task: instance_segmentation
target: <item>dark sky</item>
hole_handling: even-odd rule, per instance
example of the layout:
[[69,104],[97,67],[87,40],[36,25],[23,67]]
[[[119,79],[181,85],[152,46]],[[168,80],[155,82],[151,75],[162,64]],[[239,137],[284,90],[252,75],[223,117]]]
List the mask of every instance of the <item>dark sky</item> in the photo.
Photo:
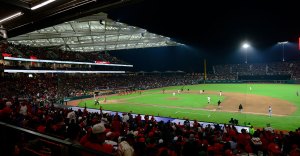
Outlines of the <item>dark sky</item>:
[[[186,47],[141,49],[137,50],[128,50],[117,55],[135,65],[136,69],[155,70],[173,70],[176,68],[187,71],[198,71],[203,62],[202,61],[205,57],[211,64],[234,63],[240,63],[244,62],[245,55],[241,53],[241,44],[245,39],[252,45],[251,52],[248,53],[248,63],[274,61],[280,61],[282,58],[282,48],[275,44],[280,41],[288,41],[291,43],[285,46],[285,54],[286,60],[292,60],[299,59],[300,52],[297,47],[298,37],[300,37],[300,8],[296,1],[253,0],[228,1],[216,0],[203,1],[193,0],[188,1],[186,0],[179,1],[169,0],[151,0],[109,11],[110,18],[132,25],[138,26],[146,29],[151,32],[170,37],[171,39],[187,45]],[[154,62],[158,65],[148,65]],[[152,61],[155,59],[159,61]]]
[[264,42],[262,47],[270,45],[281,40],[294,40],[299,36],[300,24],[300,16],[299,5],[296,4],[296,1],[286,1],[276,2],[273,0],[247,0],[233,1],[207,0],[200,3],[195,0],[186,1],[166,0],[147,0],[138,4],[114,10],[109,14],[112,18],[145,28],[150,31],[171,37],[180,40],[187,44],[195,44],[204,47],[210,48],[216,45],[231,45],[237,41],[247,38],[255,40],[258,42]]

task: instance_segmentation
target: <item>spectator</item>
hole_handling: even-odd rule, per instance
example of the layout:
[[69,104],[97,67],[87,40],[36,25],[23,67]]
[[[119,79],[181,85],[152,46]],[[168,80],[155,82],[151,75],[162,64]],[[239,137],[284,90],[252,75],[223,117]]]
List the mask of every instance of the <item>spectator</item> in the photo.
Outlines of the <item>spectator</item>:
[[88,138],[87,143],[86,141],[84,145],[83,143],[83,146],[94,150],[99,151],[110,154],[114,153],[113,146],[109,144],[105,144],[105,138],[106,134],[105,130],[106,130],[105,126],[102,124],[95,124],[92,128],[92,132]]
[[134,154],[134,150],[132,146],[133,145],[135,141],[134,140],[134,136],[133,134],[129,134],[125,137],[127,138],[123,138],[118,147],[118,151],[117,152],[119,156],[133,156]]

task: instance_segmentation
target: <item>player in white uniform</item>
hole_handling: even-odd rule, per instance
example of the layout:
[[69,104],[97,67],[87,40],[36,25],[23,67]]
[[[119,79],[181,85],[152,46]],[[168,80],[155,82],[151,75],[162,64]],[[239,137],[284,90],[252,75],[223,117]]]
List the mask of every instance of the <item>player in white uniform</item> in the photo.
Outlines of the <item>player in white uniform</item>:
[[219,94],[219,96],[222,96],[222,91],[220,91]]
[[272,115],[272,109],[270,105],[268,109],[269,115],[270,118]]
[[207,100],[208,100],[208,104],[210,104],[211,99],[208,95]]

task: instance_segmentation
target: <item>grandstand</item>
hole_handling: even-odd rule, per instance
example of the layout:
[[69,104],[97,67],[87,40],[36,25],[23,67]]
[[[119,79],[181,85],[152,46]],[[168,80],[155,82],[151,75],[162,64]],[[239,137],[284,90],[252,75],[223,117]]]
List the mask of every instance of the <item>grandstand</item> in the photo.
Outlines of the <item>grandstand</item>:
[[[221,155],[232,156],[249,155],[296,156],[300,155],[300,108],[299,86],[300,82],[300,55],[293,42],[288,42],[280,48],[280,60],[273,54],[274,60],[264,61],[255,61],[249,52],[256,53],[255,44],[246,51],[246,63],[242,60],[224,60],[223,54],[216,51],[215,37],[210,37],[213,29],[204,29],[209,27],[214,28],[221,23],[218,16],[227,17],[234,9],[227,4],[221,7],[213,5],[219,9],[228,7],[229,10],[209,14],[218,23],[208,26],[200,26],[192,20],[184,10],[171,12],[172,16],[164,19],[167,7],[172,10],[171,4],[166,2],[152,2],[137,0],[59,0],[13,0],[0,3],[0,126],[0,155],[6,156],[32,155],[43,156],[58,155],[87,156],[91,155],[112,156],[180,156]],[[203,8],[199,17],[205,21],[202,25],[210,24],[211,19],[206,19],[207,10]],[[149,24],[150,18],[158,18],[168,21]],[[175,39],[174,34],[186,34],[188,39]],[[198,49],[194,44],[196,41],[207,45]],[[210,49],[213,55],[204,54],[203,49]],[[273,52],[279,48],[265,44]],[[114,17],[121,10],[121,20]],[[173,21],[173,16],[186,18]],[[158,30],[157,26],[164,28],[166,24],[169,29]],[[177,7],[182,8],[187,4],[182,2]],[[126,21],[124,16],[132,17],[134,19]],[[193,9],[188,9],[187,12],[194,14]],[[135,18],[143,22],[135,24]],[[206,2],[202,4],[210,6],[210,2]],[[188,5],[192,8],[199,5]],[[150,7],[151,13],[147,13]],[[206,31],[198,31],[202,28]],[[259,3],[262,7],[264,2]],[[159,14],[163,17],[154,16]],[[231,47],[228,51],[233,51]]]

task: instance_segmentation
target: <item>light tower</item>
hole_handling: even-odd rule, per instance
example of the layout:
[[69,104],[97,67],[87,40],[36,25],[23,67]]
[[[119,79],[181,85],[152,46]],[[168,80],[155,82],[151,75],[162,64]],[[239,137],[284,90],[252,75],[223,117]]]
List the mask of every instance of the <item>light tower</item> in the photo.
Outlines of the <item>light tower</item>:
[[284,52],[284,47],[286,43],[287,45],[288,41],[284,41],[282,42],[278,42],[279,45],[282,45],[282,61],[284,62],[285,61]]
[[243,49],[245,49],[245,62],[247,65],[248,61],[247,58],[248,48],[251,46],[246,42],[244,42],[242,46]]

